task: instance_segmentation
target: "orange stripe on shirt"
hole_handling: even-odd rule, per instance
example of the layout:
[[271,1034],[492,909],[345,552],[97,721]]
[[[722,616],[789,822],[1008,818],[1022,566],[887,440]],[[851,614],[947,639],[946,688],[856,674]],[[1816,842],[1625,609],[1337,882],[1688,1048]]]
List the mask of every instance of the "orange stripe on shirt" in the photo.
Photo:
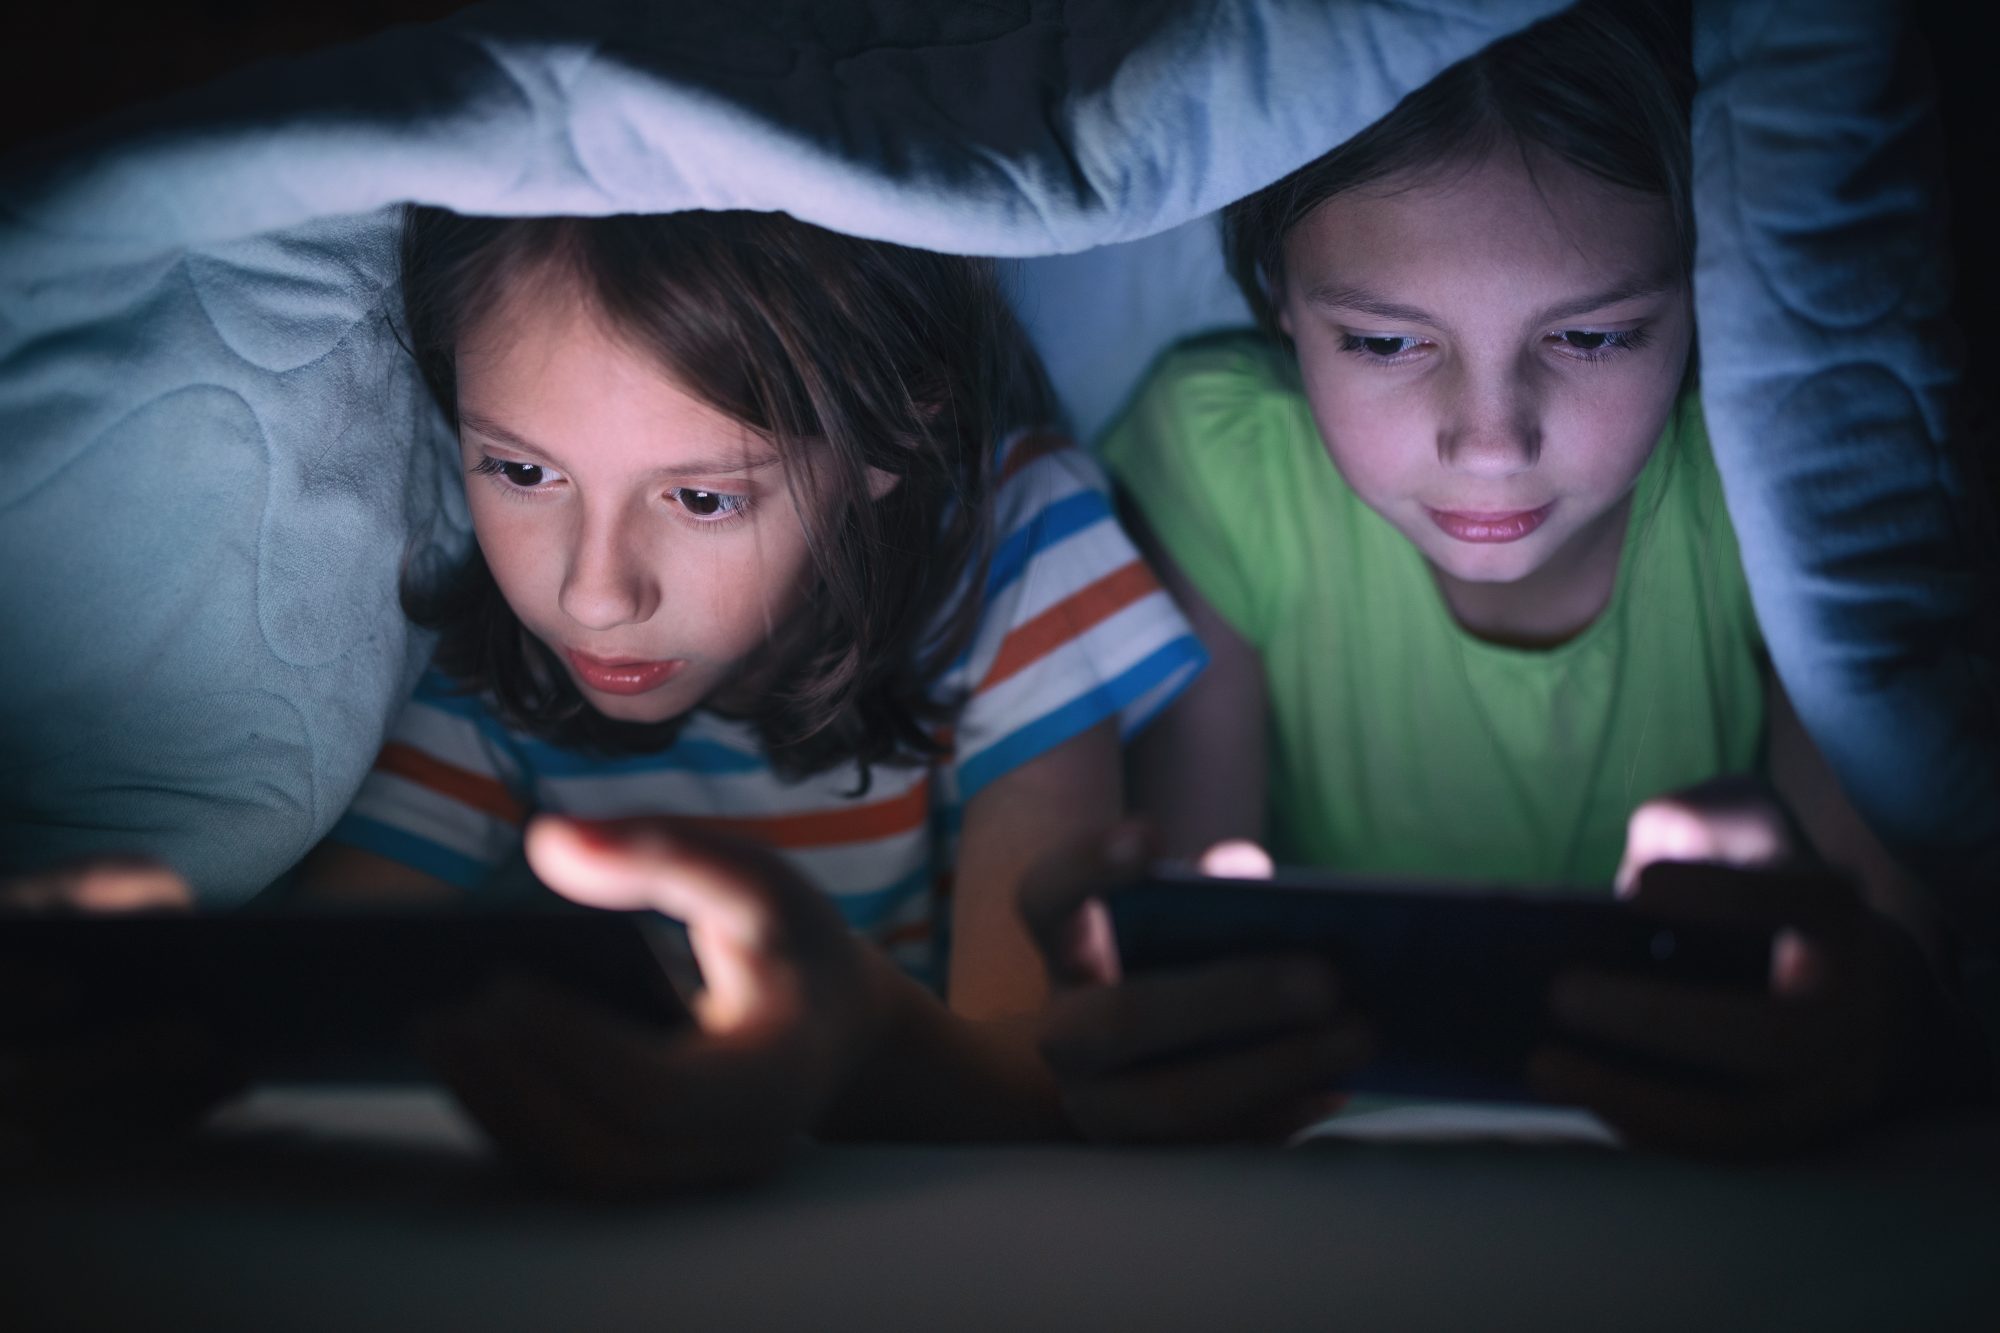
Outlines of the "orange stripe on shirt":
[[742,837],[773,847],[796,848],[874,841],[915,831],[924,825],[929,815],[929,779],[925,778],[901,795],[868,804],[806,813],[763,816],[694,816],[676,821]]
[[518,826],[525,821],[526,811],[520,802],[497,780],[447,762],[405,743],[392,741],[383,747],[374,764],[375,770],[401,777],[511,825]]
[[1002,467],[999,483],[1003,485],[1011,480],[1029,464],[1038,459],[1074,447],[1074,441],[1066,435],[1055,432],[1039,432],[1022,437],[1011,446]]
[[978,689],[982,692],[999,684],[1126,607],[1160,589],[1149,567],[1136,559],[1074,593],[1011,630]]

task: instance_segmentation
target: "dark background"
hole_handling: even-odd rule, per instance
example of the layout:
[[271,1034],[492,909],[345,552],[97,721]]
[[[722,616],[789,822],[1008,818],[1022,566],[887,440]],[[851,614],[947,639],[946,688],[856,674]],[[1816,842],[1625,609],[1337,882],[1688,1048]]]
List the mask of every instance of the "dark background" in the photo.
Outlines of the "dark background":
[[[396,24],[434,20],[466,6],[467,0],[346,0],[342,3],[275,3],[271,0],[165,0],[151,5],[125,0],[32,0],[32,7],[0,23],[0,151],[60,133],[115,108],[144,103],[260,58],[290,54],[365,36]],[[1958,267],[1957,313],[1974,364],[1971,380],[1991,397],[1992,374],[2000,351],[2000,249],[1991,238],[1996,197],[1991,179],[2000,114],[1996,115],[1990,42],[1976,36],[1979,7],[1952,0],[1916,0],[1909,6],[1916,30],[1926,42],[1937,75],[1948,157],[1952,245]],[[764,3],[760,0],[653,0],[657,3]]]

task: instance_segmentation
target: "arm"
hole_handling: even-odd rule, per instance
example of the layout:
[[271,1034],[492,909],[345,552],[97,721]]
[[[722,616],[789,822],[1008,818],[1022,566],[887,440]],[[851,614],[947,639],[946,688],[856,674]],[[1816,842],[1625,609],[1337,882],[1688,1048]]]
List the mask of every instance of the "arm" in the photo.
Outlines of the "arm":
[[[986,1023],[953,1014],[879,952],[857,946],[879,1035],[869,1042],[819,1128],[830,1136],[860,1138],[966,1138],[1056,1136],[1062,1130],[1052,1087],[1035,1051],[1033,1027],[1021,1017],[1038,1007],[1043,990],[1040,963],[1013,909],[1014,886],[1023,870],[1058,838],[1108,826],[1118,815],[1116,723],[1108,721],[993,782],[969,804],[962,838],[954,944],[954,1001],[962,989],[956,973],[959,958],[970,958],[972,1000],[956,1006]],[[294,901],[310,905],[423,907],[456,905],[465,894],[448,882],[358,848],[326,841],[303,862],[293,887]]]
[[1012,1137],[1059,1130],[1051,1095],[1038,1088],[1025,1099],[996,1095],[992,1044],[854,935],[826,896],[768,848],[655,817],[586,824],[544,815],[531,823],[525,850],[540,879],[587,907],[658,910],[685,922],[706,985],[690,1002],[694,1023],[676,1032],[648,1028],[545,986],[510,982],[429,1021],[424,1052],[489,1135],[521,1164],[540,1174],[596,1192],[634,1193],[743,1180],[771,1173],[802,1136],[955,1138]]
[[1209,666],[1140,736],[1128,753],[1127,776],[1136,805],[1162,832],[1131,824],[1055,846],[1025,879],[1019,894],[1025,924],[1053,985],[1039,1022],[1040,1047],[1072,1133],[1102,1141],[1171,1141],[1282,1137],[1329,1110],[1328,1088],[1365,1058],[1371,1037],[1340,999],[1338,983],[1320,957],[1278,955],[1250,957],[1126,983],[1119,975],[1103,905],[1094,895],[1137,875],[1155,854],[1195,858],[1220,841],[1263,838],[1266,814],[1266,699],[1261,658],[1157,543],[1134,510],[1126,509],[1126,525],[1209,654]]
[[1057,848],[1110,827],[1122,814],[1117,721],[1108,719],[991,782],[967,804],[959,847],[953,900],[949,998],[951,1010],[972,1020],[1002,1019],[1035,1013],[1046,997],[1042,964],[1020,919],[1016,899],[1023,872]]
[[992,781],[967,803],[959,846],[952,916],[949,1010],[878,954],[870,956],[884,1032],[824,1127],[832,1136],[866,1138],[1052,1137],[1065,1133],[1053,1082],[1037,1051],[1034,1017],[1047,996],[1043,966],[1015,905],[1023,873],[1057,849],[1110,828],[1121,808],[1117,721],[1108,719]]
[[1210,655],[1209,667],[1132,744],[1126,760],[1133,807],[1162,830],[1162,854],[1193,858],[1219,841],[1242,838],[1262,844],[1266,831],[1266,694],[1261,656],[1211,605],[1128,507],[1125,519],[1142,551]]

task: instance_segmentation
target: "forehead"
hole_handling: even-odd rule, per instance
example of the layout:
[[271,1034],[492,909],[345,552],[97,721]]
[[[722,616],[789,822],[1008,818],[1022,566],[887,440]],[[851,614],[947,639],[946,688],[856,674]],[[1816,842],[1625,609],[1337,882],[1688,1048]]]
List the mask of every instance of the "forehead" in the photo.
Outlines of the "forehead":
[[1676,276],[1679,266],[1671,209],[1664,198],[1612,185],[1546,152],[1507,143],[1466,165],[1398,175],[1335,195],[1303,218],[1284,238],[1285,267],[1288,286],[1336,284],[1460,305],[1521,288],[1579,290],[1629,276]]
[[612,325],[573,278],[550,269],[505,280],[499,298],[464,330],[456,351],[456,375],[460,413],[497,423],[549,450],[563,452],[586,446],[593,456],[628,455],[670,464],[675,454],[699,452],[702,458],[767,456],[770,447],[750,427],[691,393],[661,357]]

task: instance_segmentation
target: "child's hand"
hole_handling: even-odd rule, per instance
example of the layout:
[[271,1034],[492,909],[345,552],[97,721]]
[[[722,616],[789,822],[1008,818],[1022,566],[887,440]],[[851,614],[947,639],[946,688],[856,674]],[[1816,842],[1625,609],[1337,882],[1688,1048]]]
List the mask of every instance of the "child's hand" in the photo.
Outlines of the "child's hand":
[[[1153,1142],[1284,1136],[1336,1108],[1340,1099],[1326,1090],[1366,1059],[1371,1039],[1363,1024],[1341,1006],[1337,980],[1323,960],[1306,954],[1249,957],[1130,980],[1121,978],[1108,913],[1096,894],[1139,877],[1150,853],[1150,836],[1131,823],[1044,862],[1023,880],[1022,913],[1048,967],[1053,989],[1043,1023],[1042,1054],[1060,1081],[1065,1111],[1077,1133],[1092,1140]],[[1203,864],[1214,873],[1241,873],[1246,848],[1228,844]]]
[[1618,893],[1630,896],[1644,867],[1662,861],[1717,863],[1745,867],[1781,865],[1798,860],[1805,852],[1801,837],[1774,791],[1766,783],[1752,777],[1734,776],[1711,780],[1640,804],[1628,820],[1627,841],[1615,881]]
[[427,1054],[477,1121],[507,1153],[540,1175],[593,1191],[619,1194],[746,1180],[772,1171],[799,1138],[813,1130],[868,1046],[880,1021],[868,962],[838,913],[815,888],[768,850],[653,818],[592,824],[542,817],[528,830],[527,855],[539,878],[560,893],[590,907],[658,910],[685,922],[706,986],[692,1004],[696,1029],[661,1033],[540,985],[510,983],[427,1024],[423,1042]]
[[193,906],[193,895],[185,880],[165,864],[143,857],[98,857],[0,881],[0,910],[18,913],[97,914],[148,911],[185,911]]
[[[153,1015],[133,1015],[115,1023],[79,1023],[76,1010],[89,998],[76,994],[74,979],[48,968],[0,973],[0,1150],[31,1155],[56,1147],[95,1151],[158,1138],[189,1127],[241,1085],[241,1076],[208,1034],[189,1023]],[[0,911],[12,914],[113,914],[147,911],[186,911],[193,903],[186,881],[160,863],[136,858],[99,858],[0,882]]]
[[1551,987],[1550,1010],[1560,1027],[1583,1039],[1684,1068],[1688,1077],[1638,1071],[1558,1045],[1537,1052],[1530,1071],[1539,1093],[1588,1106],[1638,1144],[1699,1153],[1738,1154],[1797,1149],[1861,1124],[1910,1087],[1937,1076],[1926,1064],[1941,1047],[1935,984],[1913,938],[1864,906],[1848,882],[1830,873],[1771,869],[1796,859],[1798,844],[1777,802],[1750,784],[1714,784],[1643,806],[1633,817],[1619,891],[1641,912],[1667,920],[1754,928],[1774,935],[1769,987],[1763,994],[1597,973],[1571,973]]

